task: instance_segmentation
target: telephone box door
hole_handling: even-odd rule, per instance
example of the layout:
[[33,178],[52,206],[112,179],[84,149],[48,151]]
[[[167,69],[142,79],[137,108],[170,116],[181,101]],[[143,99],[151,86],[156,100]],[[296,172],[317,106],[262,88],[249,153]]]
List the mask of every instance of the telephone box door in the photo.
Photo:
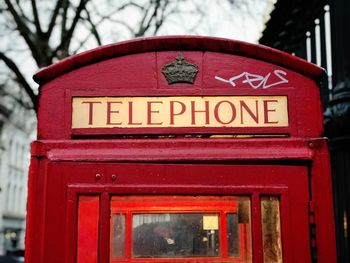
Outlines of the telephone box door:
[[[76,241],[77,263],[98,262],[98,257],[108,257],[109,262],[270,262],[310,262],[310,248],[308,210],[309,201],[308,192],[308,167],[299,165],[253,165],[211,164],[109,164],[104,166],[93,164],[51,164],[52,169],[69,180],[69,196],[72,201],[70,214],[77,212],[77,236],[68,238]],[[89,174],[97,173],[102,169],[104,177],[108,174],[118,174],[114,185],[93,188],[89,185],[73,184]],[[98,256],[99,247],[104,248]]]

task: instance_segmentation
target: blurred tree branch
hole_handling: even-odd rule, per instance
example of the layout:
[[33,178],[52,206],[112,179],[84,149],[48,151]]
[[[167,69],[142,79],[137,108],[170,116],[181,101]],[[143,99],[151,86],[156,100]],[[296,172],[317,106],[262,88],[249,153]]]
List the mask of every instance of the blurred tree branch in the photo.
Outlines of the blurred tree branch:
[[[47,66],[59,60],[88,48],[114,41],[120,37],[122,31],[130,37],[138,37],[158,34],[164,25],[176,20],[176,16],[192,12],[197,16],[193,24],[188,26],[189,33],[193,32],[194,28],[201,24],[208,10],[204,10],[200,1],[181,0],[120,0],[116,1],[110,0],[18,0],[5,0],[0,3],[0,36],[4,39],[9,39],[0,44],[0,59],[22,89],[28,96],[34,109],[37,107],[37,96],[32,86],[32,82],[26,79],[39,68]],[[20,58],[28,56],[28,51],[30,52],[32,72],[25,72]],[[248,0],[225,0],[232,6]],[[182,20],[177,25],[185,26]],[[112,32],[106,34],[106,27]],[[190,8],[184,7],[186,3]],[[14,50],[24,50],[19,52]]]
[[25,78],[22,74],[20,70],[14,62],[4,54],[5,53],[0,52],[0,58],[8,67],[15,75],[17,81],[20,85],[25,91],[28,95],[33,105],[34,109],[36,109],[37,105],[37,97],[34,93],[32,88],[28,83]]

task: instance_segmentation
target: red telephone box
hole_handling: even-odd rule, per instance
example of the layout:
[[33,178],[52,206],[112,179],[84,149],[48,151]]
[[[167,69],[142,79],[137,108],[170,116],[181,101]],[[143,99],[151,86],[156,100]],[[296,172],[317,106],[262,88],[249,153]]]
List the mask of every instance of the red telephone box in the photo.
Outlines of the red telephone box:
[[40,85],[40,97],[38,114],[38,140],[32,143],[26,239],[26,263],[165,262],[332,262],[336,262],[330,168],[326,141],[322,136],[322,113],[317,83],[324,70],[295,57],[266,47],[229,40],[203,37],[160,37],[133,40],[102,47],[68,58],[37,73],[34,78]]

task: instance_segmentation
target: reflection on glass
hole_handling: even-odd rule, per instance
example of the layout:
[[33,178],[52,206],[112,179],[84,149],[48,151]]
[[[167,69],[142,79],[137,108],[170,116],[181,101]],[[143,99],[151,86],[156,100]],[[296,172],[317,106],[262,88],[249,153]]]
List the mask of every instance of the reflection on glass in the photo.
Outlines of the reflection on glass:
[[115,258],[120,258],[124,257],[125,251],[125,215],[123,214],[114,214],[112,220],[112,229],[113,233],[112,238],[112,257]]
[[187,213],[167,213],[165,214],[135,214],[132,219],[133,243],[133,257],[192,257],[219,256],[219,214]]
[[229,213],[226,215],[227,225],[227,229],[228,249],[228,256],[233,257],[238,257],[239,255],[239,251],[240,243],[239,236],[240,230],[239,232],[238,218],[238,214],[236,213]]
[[227,235],[227,245],[228,249],[227,252],[229,257],[233,257],[238,258],[245,259],[244,263],[245,262],[251,262],[252,259],[251,254],[251,231],[250,227],[251,215],[250,199],[247,197],[237,197],[238,204],[238,208],[237,212],[226,213]]
[[261,207],[262,223],[263,245],[264,263],[282,263],[282,255],[281,236],[280,219],[279,198],[272,196],[265,196],[261,198]]

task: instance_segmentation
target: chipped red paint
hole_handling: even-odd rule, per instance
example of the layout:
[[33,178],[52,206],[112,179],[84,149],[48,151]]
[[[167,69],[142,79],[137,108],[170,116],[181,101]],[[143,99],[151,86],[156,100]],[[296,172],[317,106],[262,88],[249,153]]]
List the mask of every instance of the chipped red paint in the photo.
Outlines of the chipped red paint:
[[[38,113],[38,140],[33,143],[29,182],[26,245],[26,263],[77,263],[79,245],[78,222],[87,223],[78,214],[80,198],[92,197],[100,199],[94,215],[95,223],[99,222],[97,231],[98,239],[91,243],[94,251],[98,251],[98,259],[90,262],[110,262],[110,199],[116,195],[148,195],[160,198],[167,195],[203,196],[246,195],[251,196],[253,263],[263,262],[261,226],[260,195],[277,195],[280,199],[283,262],[311,262],[312,253],[320,263],[336,262],[331,183],[327,145],[322,135],[322,113],[317,83],[324,70],[293,56],[265,47],[230,40],[201,37],[161,37],[133,40],[103,47],[74,56],[40,71],[34,78],[40,85],[40,97]],[[113,128],[71,129],[72,97],[163,96],[288,96],[289,127],[207,128],[147,128],[118,130]],[[194,84],[174,84],[169,86],[161,71],[163,65],[173,61],[180,53],[191,63],[197,64],[199,69]],[[246,79],[247,73],[255,75],[261,82],[257,88]],[[276,70],[286,73],[287,83],[272,74]],[[235,85],[219,80],[215,76],[233,80]],[[155,262],[151,259],[143,260],[132,260],[124,262]],[[261,137],[245,137],[253,134]]]

